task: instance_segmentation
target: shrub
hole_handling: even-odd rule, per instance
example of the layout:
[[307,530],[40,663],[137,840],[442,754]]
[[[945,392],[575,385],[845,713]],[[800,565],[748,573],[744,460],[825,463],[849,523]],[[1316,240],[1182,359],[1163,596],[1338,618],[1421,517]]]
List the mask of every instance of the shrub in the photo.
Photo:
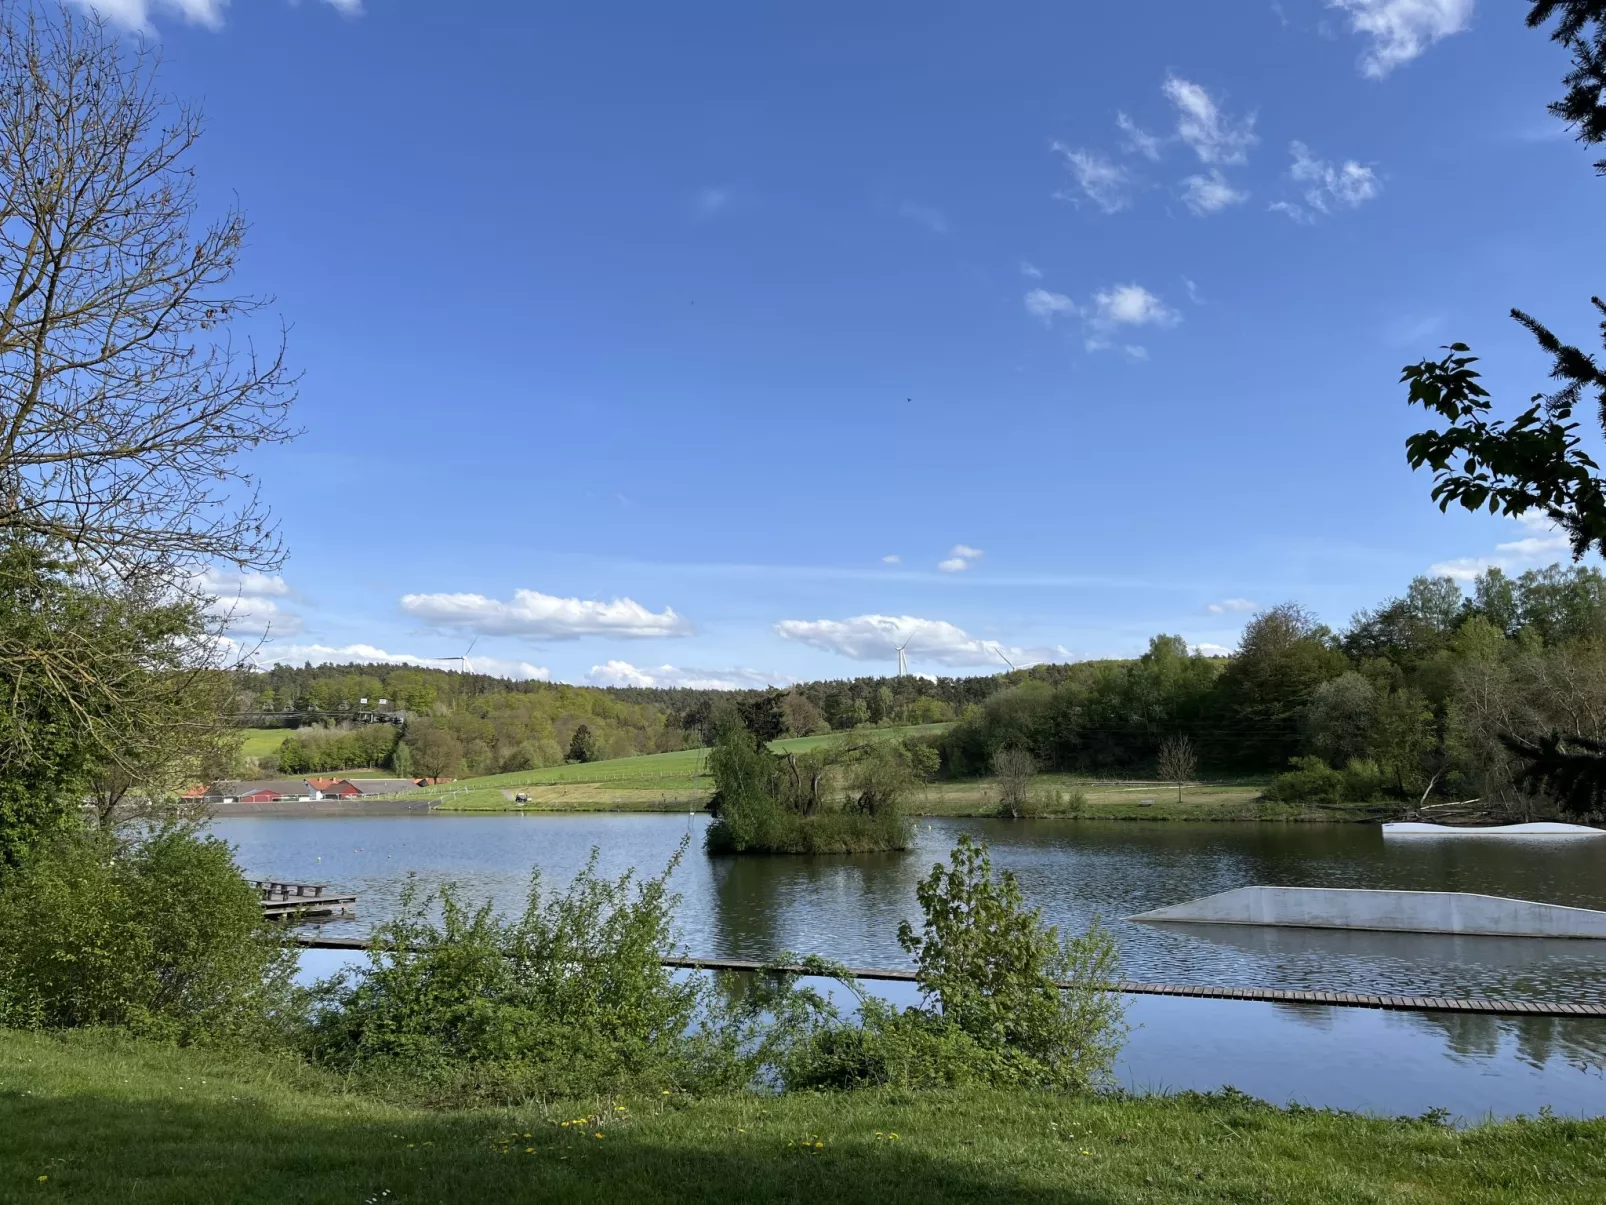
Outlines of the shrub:
[[1353,802],[1368,802],[1378,799],[1382,794],[1383,774],[1377,763],[1370,759],[1359,759],[1351,758],[1342,773],[1344,801]]
[[1344,776],[1317,756],[1295,757],[1290,762],[1293,769],[1279,776],[1265,793],[1267,798],[1278,802],[1295,803],[1336,804],[1340,802],[1345,788]]
[[999,798],[999,815],[1004,818],[1019,818],[1025,814],[1031,781],[1037,769],[1034,759],[1024,749],[1004,748],[996,751],[991,758],[991,767],[996,779]]
[[678,978],[660,962],[671,954],[673,898],[666,885],[686,846],[660,876],[638,882],[630,871],[614,881],[597,875],[597,852],[564,890],[547,893],[535,871],[522,915],[510,920],[493,913],[489,904],[470,910],[451,887],[430,896],[409,883],[397,918],[376,929],[367,970],[336,977],[319,986],[320,1010],[311,1029],[310,1053],[317,1062],[376,1081],[427,1090],[436,1101],[519,1100],[533,1096],[692,1086],[704,1069],[705,1044],[691,1029],[706,993],[701,979]]
[[177,828],[149,832],[127,841],[99,832],[70,831],[41,849],[0,884],[0,1026],[51,1028],[101,1025],[186,1043],[258,1043],[283,1036],[297,1016],[290,982],[295,960],[263,918],[255,890],[243,879],[226,843]]
[[925,918],[920,935],[905,921],[898,940],[916,959],[923,1006],[899,1010],[847,983],[860,1002],[858,1024],[815,1024],[777,1059],[780,1081],[788,1088],[845,1088],[881,1084],[923,1087],[967,1084],[1083,1090],[1107,1082],[1124,1030],[1120,998],[1109,990],[1117,957],[1112,939],[1099,925],[1068,941],[1024,904],[1018,883],[1010,872],[994,877],[986,847],[964,836],[951,855],[951,866],[938,865],[916,890]]

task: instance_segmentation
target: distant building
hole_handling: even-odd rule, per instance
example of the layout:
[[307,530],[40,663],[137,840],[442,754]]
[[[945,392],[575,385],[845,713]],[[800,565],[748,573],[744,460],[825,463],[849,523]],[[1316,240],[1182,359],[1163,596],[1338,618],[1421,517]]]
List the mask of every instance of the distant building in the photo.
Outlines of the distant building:
[[386,795],[411,790],[420,785],[412,778],[357,778],[342,781],[342,788],[350,788],[349,793],[342,794],[341,798],[361,797],[377,795]]
[[308,802],[320,797],[320,793],[305,780],[275,780],[252,782],[228,780],[210,784],[202,798],[211,803],[254,803],[287,801],[294,802]]

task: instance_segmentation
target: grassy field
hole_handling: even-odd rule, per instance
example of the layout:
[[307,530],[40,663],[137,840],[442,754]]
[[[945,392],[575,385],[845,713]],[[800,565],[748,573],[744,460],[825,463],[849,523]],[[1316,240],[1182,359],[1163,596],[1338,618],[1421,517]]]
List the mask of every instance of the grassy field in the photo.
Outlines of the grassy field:
[[[1059,805],[1040,803],[1034,814],[1089,819],[1141,820],[1240,820],[1351,821],[1374,819],[1390,808],[1382,805],[1343,805],[1336,807],[1279,804],[1259,800],[1266,782],[1254,780],[1191,784],[1178,795],[1175,785],[1152,782],[1094,780],[1066,775],[1040,775],[1033,780],[1032,792],[1041,799],[1059,793]],[[996,811],[998,794],[994,779],[931,783],[913,806],[922,815],[964,816],[991,815]],[[1080,806],[1073,801],[1076,794],[1082,796]]]
[[442,1201],[687,1202],[716,1201],[901,1201],[1399,1203],[1594,1203],[1606,1192],[1606,1123],[1540,1119],[1454,1130],[1430,1122],[1380,1120],[1330,1112],[1277,1110],[1236,1095],[1125,1099],[985,1091],[729,1097],[698,1101],[671,1096],[535,1105],[511,1110],[423,1111],[356,1096],[299,1064],[170,1048],[90,1032],[52,1037],[0,1031],[0,1200],[153,1203],[284,1202],[384,1205]]
[[[469,811],[544,810],[685,810],[704,806],[712,793],[712,783],[706,773],[707,748],[567,765],[462,780],[444,787],[414,793],[418,795],[444,796],[443,809]],[[896,739],[942,731],[947,725],[935,724],[870,730],[860,734],[875,739]],[[839,734],[774,741],[772,748],[800,753],[838,738]],[[521,792],[529,796],[529,804],[519,808],[513,797]]]
[[293,734],[291,730],[282,728],[271,729],[253,728],[242,729],[244,739],[241,752],[244,757],[253,759],[277,752],[285,739]]

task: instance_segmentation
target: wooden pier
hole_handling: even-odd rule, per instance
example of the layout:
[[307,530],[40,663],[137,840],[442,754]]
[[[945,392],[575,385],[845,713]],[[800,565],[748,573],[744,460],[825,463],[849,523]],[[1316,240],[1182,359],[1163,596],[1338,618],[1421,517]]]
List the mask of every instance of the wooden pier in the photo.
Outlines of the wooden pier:
[[[1425,996],[1382,995],[1352,992],[1253,987],[1227,987],[1118,981],[1109,984],[1112,991],[1130,995],[1154,995],[1415,1012],[1444,1012],[1466,1014],[1606,1019],[1606,1005],[1497,999],[1460,999]],[[808,974],[806,967],[745,960],[709,958],[673,958],[661,960],[660,964],[670,968],[748,973],[775,971]],[[295,937],[295,944],[312,949],[364,951],[372,947],[365,938]],[[918,978],[914,970],[867,968],[846,968],[846,976],[859,980],[914,983]]]
[[261,880],[251,882],[259,893],[263,917],[278,919],[321,919],[350,913],[357,901],[356,895],[327,893],[327,885]]

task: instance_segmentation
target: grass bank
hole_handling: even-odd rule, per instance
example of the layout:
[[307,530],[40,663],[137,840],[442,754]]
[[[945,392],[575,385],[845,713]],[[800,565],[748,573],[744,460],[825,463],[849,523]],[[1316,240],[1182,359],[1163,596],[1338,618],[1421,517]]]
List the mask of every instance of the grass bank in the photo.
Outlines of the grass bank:
[[232,1202],[598,1201],[932,1201],[1243,1202],[1577,1203],[1598,1201],[1606,1184],[1606,1121],[1525,1120],[1456,1131],[1425,1121],[1388,1121],[1330,1112],[1278,1110],[1237,1095],[1122,1099],[992,1091],[726,1097],[695,1102],[674,1097],[558,1103],[507,1110],[425,1111],[361,1097],[299,1064],[177,1050],[89,1032],[49,1037],[0,1031],[0,1198],[7,1201]]

